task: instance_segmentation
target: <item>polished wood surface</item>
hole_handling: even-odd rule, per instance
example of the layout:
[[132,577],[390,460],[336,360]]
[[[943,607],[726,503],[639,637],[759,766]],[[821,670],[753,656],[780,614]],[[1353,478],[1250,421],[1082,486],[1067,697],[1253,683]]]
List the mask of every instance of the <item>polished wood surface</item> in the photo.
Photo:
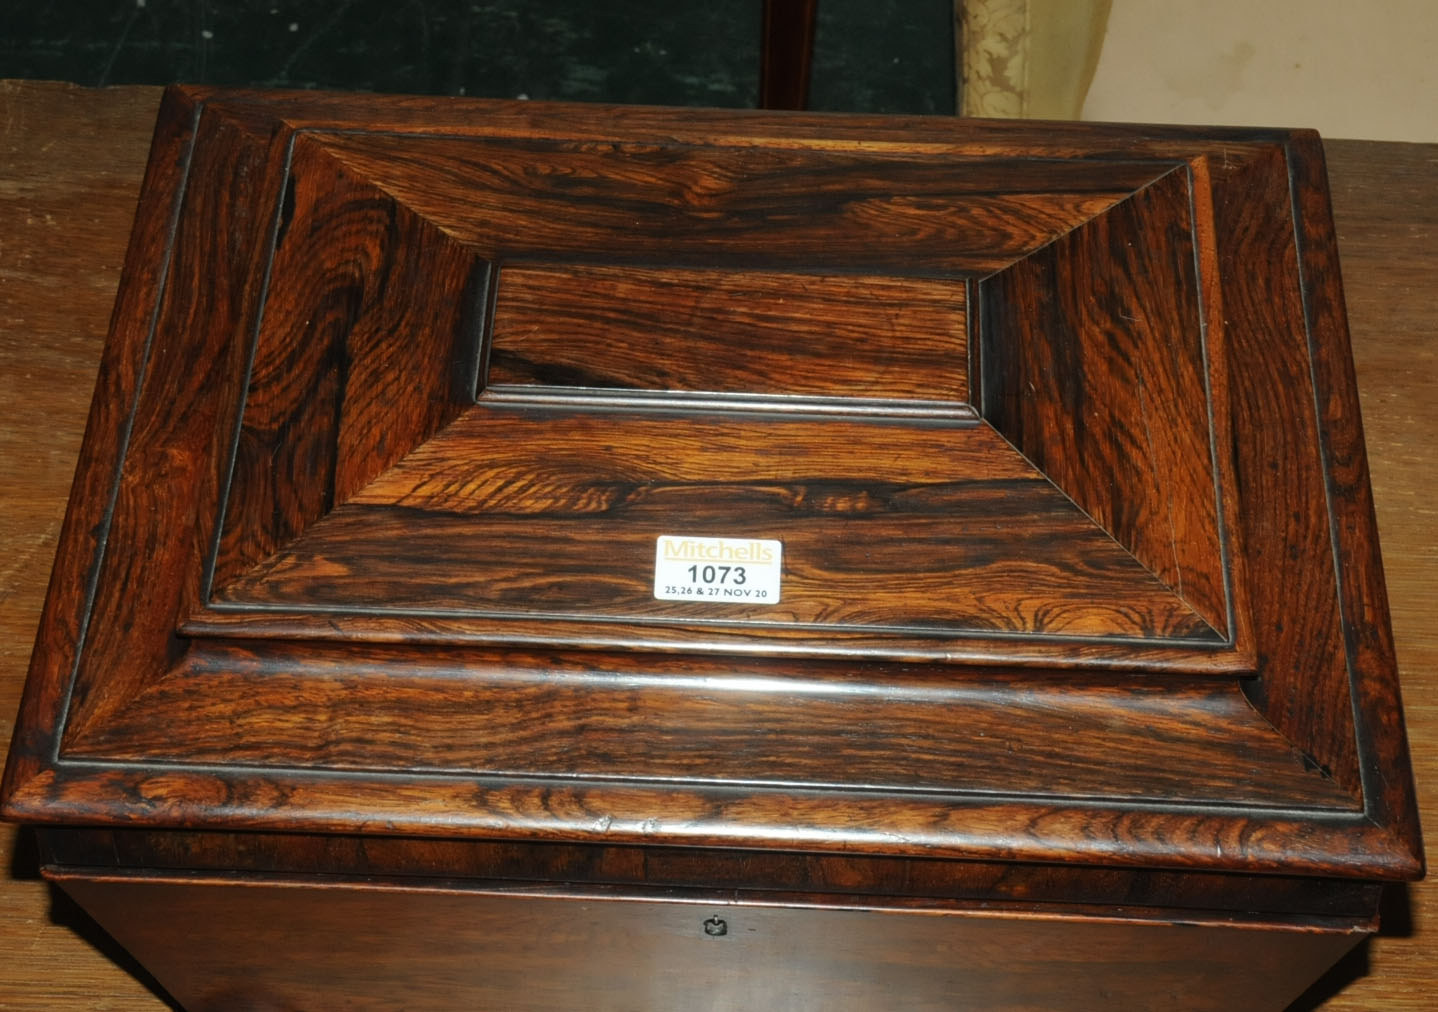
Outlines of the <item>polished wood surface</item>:
[[1203,412],[1193,410],[1217,387],[1220,406],[1227,385],[1218,369],[1224,349],[1206,346],[1221,340],[1226,328],[1202,324],[1198,252],[1188,175],[1174,169],[1125,201],[987,280],[980,287],[987,332],[982,356],[984,412],[995,428],[1167,586],[1213,631],[1228,636],[1230,607],[1220,501],[1216,468],[1227,459],[1223,435]]
[[[937,280],[573,265],[514,265],[500,270],[485,388],[512,385],[932,401],[955,408],[968,401],[966,288]],[[740,358],[732,350],[742,342],[747,352]]]
[[[37,405],[38,393],[23,399],[16,393],[14,408],[7,404],[7,416],[25,418],[28,409],[32,427],[21,430],[28,435],[17,439],[14,451],[17,460],[56,454],[55,447],[63,445],[61,406],[70,403],[72,433],[79,433],[77,419],[82,416],[89,399],[88,371],[91,370],[98,348],[97,336],[103,329],[109,296],[100,282],[92,286],[98,291],[89,293],[99,308],[93,310],[89,343],[75,339],[76,323],[71,314],[77,314],[80,303],[75,296],[84,294],[83,288],[76,290],[76,278],[105,277],[94,269],[97,240],[110,242],[110,250],[121,246],[131,207],[111,211],[110,228],[115,233],[106,240],[104,227],[95,228],[96,214],[101,213],[95,195],[106,191],[106,187],[123,192],[124,187],[114,181],[115,154],[103,157],[94,148],[86,151],[86,143],[102,143],[119,149],[129,143],[139,149],[128,177],[130,201],[137,178],[154,103],[153,93],[101,93],[96,95],[24,86],[5,95],[10,108],[10,136],[5,142],[36,153],[28,164],[34,166],[35,179],[46,178],[44,183],[30,182],[30,190],[18,190],[19,196],[7,205],[6,213],[16,216],[16,227],[6,231],[22,235],[41,230],[34,245],[35,252],[25,251],[21,268],[48,252],[56,259],[49,264],[47,272],[30,267],[34,280],[63,288],[66,298],[62,306],[52,296],[30,297],[28,308],[8,313],[7,326],[15,345],[6,347],[17,363],[17,374],[41,375],[46,360],[60,377],[59,391]],[[1414,242],[1413,216],[1422,212],[1424,177],[1420,173],[1428,171],[1431,180],[1431,164],[1412,154],[1417,149],[1359,147],[1350,149],[1337,145],[1329,150],[1334,163],[1335,201],[1340,221],[1340,242],[1346,265],[1350,311],[1357,345],[1360,378],[1364,378],[1365,339],[1377,342],[1379,349],[1392,334],[1407,335],[1408,343],[1390,353],[1392,369],[1408,369],[1411,374],[1405,386],[1401,377],[1380,387],[1387,397],[1402,397],[1407,389],[1409,399],[1398,404],[1397,417],[1388,419],[1390,425],[1420,424],[1425,417],[1430,422],[1432,408],[1421,398],[1424,378],[1431,380],[1431,349],[1427,350],[1429,373],[1413,372],[1423,362],[1425,314],[1416,311],[1411,316],[1398,315],[1396,321],[1409,320],[1406,332],[1403,326],[1393,327],[1394,313],[1403,314],[1406,299],[1416,299],[1422,296],[1414,281],[1409,281],[1409,294],[1392,293],[1393,276],[1386,267],[1390,260],[1403,259],[1394,253],[1395,244],[1405,240]],[[1405,182],[1413,195],[1412,201],[1400,207],[1384,203],[1384,196],[1368,192],[1366,208],[1356,218],[1360,231],[1377,223],[1390,223],[1388,232],[1369,233],[1367,245],[1359,244],[1359,278],[1354,279],[1354,245],[1346,239],[1344,215],[1345,179],[1343,169],[1345,155],[1349,156],[1348,169],[1358,200],[1365,199],[1364,185],[1372,185],[1373,174],[1386,166],[1399,175],[1388,191],[1402,192]],[[1391,536],[1388,541],[1388,576],[1395,601],[1395,617],[1399,627],[1400,659],[1404,664],[1405,677],[1409,677],[1410,718],[1418,729],[1419,758],[1423,759],[1421,730],[1424,715],[1420,681],[1418,699],[1414,700],[1411,658],[1404,651],[1405,640],[1400,574],[1405,564],[1422,566],[1427,543],[1415,521],[1408,554],[1400,548],[1397,560]],[[85,134],[52,133],[54,120],[68,108],[77,123],[87,119],[109,121],[103,141],[92,141]],[[49,548],[33,531],[44,531],[43,521],[39,528],[29,527],[31,543],[39,542],[36,550],[43,557],[28,564],[35,572],[21,570],[18,575],[28,580],[31,608],[38,608],[38,585],[42,580]],[[1385,487],[1381,477],[1384,417],[1377,417],[1370,399],[1367,416],[1371,453],[1379,473],[1377,495],[1381,512]],[[43,517],[46,504],[53,512],[50,516],[51,525],[58,516],[58,504],[64,501],[65,487],[69,481],[67,457],[61,456],[59,470],[62,472],[52,483],[56,490],[48,501],[41,491],[33,508]],[[45,240],[53,231],[45,232],[41,224],[49,213],[58,223],[61,213],[76,215],[78,209],[83,209],[73,232],[47,246]],[[17,678],[27,652],[29,632],[18,628],[5,648],[16,656],[10,671]],[[1367,290],[1379,294],[1371,297],[1375,316],[1366,321],[1361,308],[1364,292],[1362,256],[1367,253],[1369,270],[1373,272],[1372,288]],[[1389,449],[1396,444],[1400,454],[1422,454],[1428,449],[1413,442],[1416,437],[1403,438],[1403,429],[1396,429],[1397,436],[1390,439]],[[70,175],[56,175],[56,165],[66,163],[61,157],[65,144],[76,145]],[[92,233],[92,243],[78,251],[78,261],[87,265],[79,275],[73,265],[77,262],[76,235],[82,243],[88,228]],[[26,340],[42,332],[34,321],[50,325],[51,343]],[[1389,325],[1380,336],[1366,329],[1373,319],[1388,320]],[[1384,939],[1373,950],[1384,954],[1385,946],[1399,946],[1395,951],[1410,943]],[[103,117],[99,110],[104,103],[113,103],[111,110],[120,110],[119,116]],[[23,507],[12,511],[7,500],[5,519],[24,516]],[[1394,268],[1399,280],[1413,267],[1400,264]],[[34,359],[21,359],[22,352],[40,356],[40,364],[31,365]],[[6,276],[7,288],[16,284],[14,277],[24,277],[23,272]],[[7,602],[7,610],[25,597],[19,592]],[[1350,1007],[1383,1007],[1370,1000]],[[23,142],[14,139],[17,130],[28,130]],[[1422,978],[1414,976],[1414,990],[1422,991]],[[1418,218],[1420,228],[1425,220],[1431,229],[1431,206],[1426,219]],[[1416,594],[1421,582],[1415,576],[1410,584]],[[1383,989],[1387,982],[1380,976],[1374,986]],[[18,622],[28,621],[33,627],[34,611]],[[1361,980],[1350,989],[1360,991],[1367,982]],[[1412,606],[1416,615],[1422,599],[1415,598]],[[126,202],[124,197],[111,197],[118,205]],[[1379,513],[1388,532],[1387,514]],[[42,441],[28,433],[45,433]],[[38,153],[47,143],[52,147],[43,154]],[[27,165],[22,157],[14,164]],[[42,1002],[45,1007],[53,1007],[53,1002]],[[114,273],[106,279],[113,285]],[[1431,554],[1425,558],[1431,567]],[[1424,234],[1417,231],[1418,242]],[[15,298],[8,290],[7,299]],[[73,188],[67,191],[67,180]]]
[[[637,412],[555,410],[537,419],[530,410],[497,407],[461,419],[248,571],[217,589],[207,618],[224,621],[222,606],[260,605],[289,610],[411,612],[482,624],[504,616],[544,637],[539,619],[595,615],[647,622],[647,639],[679,640],[668,627],[685,623],[702,607],[706,621],[814,651],[838,637],[903,640],[896,649],[912,655],[935,649],[923,639],[1000,633],[1213,641],[1211,629],[987,427],[914,428],[871,422],[712,418],[695,423]],[[742,538],[755,532],[784,541],[787,563],[781,601],[750,606],[658,601],[653,598],[652,563],[658,536],[695,533]],[[265,620],[252,606],[242,614],[252,627]],[[674,530],[677,516],[690,517],[695,530]],[[614,641],[612,628],[591,638]],[[956,585],[953,571],[971,574]]]
[[[728,847],[1404,879],[1422,868],[1338,284],[1320,153],[1306,132],[1004,124],[608,107],[600,142],[588,106],[172,88],[166,92],[0,805],[24,821],[343,832],[361,824],[422,835]],[[613,301],[594,264],[722,272],[778,265],[821,276],[853,302],[876,277],[920,276],[986,308],[968,343],[984,360],[978,419],[912,415],[906,400],[795,396],[740,404],[657,390],[647,405],[561,384],[492,397],[483,363],[510,263],[572,265],[571,298]],[[764,603],[656,599],[650,550],[664,533],[783,538],[786,591]],[[1036,702],[1072,721],[976,735],[959,729]],[[693,285],[631,306],[656,333],[692,310]],[[1231,720],[1262,759],[1222,792]],[[486,719],[486,734],[459,731],[450,692]],[[1151,769],[1183,770],[1194,786],[1155,790]],[[1113,738],[1141,741],[1145,762],[1117,763]],[[1015,767],[1029,768],[1007,783],[967,772]]]
[[[813,1008],[818,981],[824,1009],[853,1012],[881,1009],[1104,1012],[1147,1007],[1156,995],[1164,1008],[1219,1012],[1283,1008],[1317,972],[1361,938],[1355,927],[1315,918],[1299,926],[1194,915],[1181,926],[1141,916],[1120,921],[1088,913],[993,909],[977,912],[946,903],[917,910],[897,901],[843,901],[800,895],[769,903],[723,894],[683,898],[561,888],[493,891],[368,882],[326,885],[284,880],[163,878],[155,882],[114,877],[61,882],[171,987],[186,1007],[220,1012],[275,1008],[438,1011],[466,1008],[540,1012],[583,1007],[594,1012],[627,1012],[632,1009],[801,1012]],[[1194,968],[1197,953],[1220,970],[1211,977]],[[289,954],[276,974],[275,944]]]

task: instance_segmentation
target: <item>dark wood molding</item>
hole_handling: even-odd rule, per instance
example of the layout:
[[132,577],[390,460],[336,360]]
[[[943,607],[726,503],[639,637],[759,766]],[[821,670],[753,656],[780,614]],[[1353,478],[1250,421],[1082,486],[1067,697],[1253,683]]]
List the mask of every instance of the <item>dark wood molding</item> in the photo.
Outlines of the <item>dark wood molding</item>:
[[[1369,925],[1375,883],[1420,876],[1423,862],[1320,146],[1308,132],[1056,126],[396,99],[175,89],[167,92],[5,781],[5,815],[48,827],[57,874],[187,870],[165,847],[288,839],[271,864],[191,864],[188,870],[309,875],[313,841],[333,841],[333,874],[376,875],[339,841],[388,840],[443,876],[491,880],[478,866],[506,846],[515,880],[598,862],[594,885],[701,890],[715,883],[661,875],[666,859],[709,854],[717,877],[771,898],[817,892],[1065,906],[1145,894],[1172,918],[1207,890],[1218,910],[1335,917]],[[655,539],[663,533],[782,540],[783,597],[774,605],[658,601],[652,588]],[[895,876],[946,867],[1011,875],[989,891],[894,888]],[[97,833],[147,841],[107,864]]]

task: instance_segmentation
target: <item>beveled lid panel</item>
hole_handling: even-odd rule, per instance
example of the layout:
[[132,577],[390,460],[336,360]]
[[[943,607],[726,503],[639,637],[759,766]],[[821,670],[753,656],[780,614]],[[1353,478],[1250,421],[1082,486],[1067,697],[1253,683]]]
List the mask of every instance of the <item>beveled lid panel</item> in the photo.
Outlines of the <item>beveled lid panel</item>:
[[[220,498],[222,518],[201,601],[181,630],[253,636],[311,619],[312,635],[348,638],[408,618],[468,641],[711,650],[746,649],[919,658],[1108,665],[1134,645],[1166,651],[1166,668],[1211,672],[1245,670],[1250,648],[1233,634],[1230,560],[1222,518],[1223,454],[1211,444],[1215,361],[1202,329],[1189,175],[1170,158],[1069,160],[794,147],[773,148],[304,130],[290,144],[276,222],[238,429]],[[777,539],[786,545],[780,602],[761,606],[655,600],[653,544],[667,534]],[[971,384],[975,358],[984,377],[983,405]]]
[[[1393,756],[1391,718],[1364,709],[1392,683],[1385,629],[1354,636],[1352,616],[1382,585],[1353,542],[1372,538],[1324,449],[1351,447],[1352,391],[1333,362],[1342,329],[1311,295],[1326,224],[1307,204],[1306,139],[1285,134],[608,110],[394,99],[209,94],[174,90],[168,98],[94,418],[7,784],[9,810],[35,820],[653,843],[1386,876],[1413,874],[1417,839],[1399,790],[1364,766],[1375,736]],[[770,606],[656,600],[651,580],[659,534],[781,540],[783,596]]]
[[483,131],[441,136],[369,128],[339,132],[316,130],[297,137],[296,149],[313,145],[356,178],[365,180],[485,257],[755,270],[825,270],[878,276],[975,277],[997,270],[1129,196],[1177,164],[1170,160],[1016,158],[997,153],[935,153],[870,146],[848,151],[816,143],[728,145],[716,137],[663,142],[591,141],[580,136],[541,138],[486,136]]
[[[258,565],[214,590],[221,613],[291,608],[330,613],[437,615],[473,624],[476,636],[506,636],[505,618],[538,628],[543,619],[597,620],[590,642],[623,645],[631,622],[682,647],[710,625],[820,650],[831,632],[864,632],[892,637],[896,653],[964,634],[1085,636],[1221,643],[1208,624],[985,425],[925,429],[897,421],[808,420],[691,413],[663,415],[596,408],[569,411],[480,406],[470,411]],[[777,538],[784,544],[783,597],[778,603],[759,605],[654,600],[653,573],[656,539],[676,531],[700,536]]]
[[1230,629],[1233,601],[1222,493],[1221,448],[1215,425],[1228,406],[1211,395],[1224,367],[1213,353],[1200,293],[1197,235],[1189,172],[1178,168],[981,284],[984,347],[983,406],[985,418],[1120,544],[1223,635]]

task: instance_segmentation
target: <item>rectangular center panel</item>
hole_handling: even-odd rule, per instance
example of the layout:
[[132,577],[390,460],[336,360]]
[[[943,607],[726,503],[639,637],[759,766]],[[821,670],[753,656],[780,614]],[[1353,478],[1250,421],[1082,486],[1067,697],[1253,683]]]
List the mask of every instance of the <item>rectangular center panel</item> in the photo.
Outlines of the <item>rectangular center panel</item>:
[[870,399],[964,404],[968,399],[966,284],[955,280],[654,267],[510,263],[499,269],[490,338],[487,384],[488,389],[550,387],[663,392],[699,392],[767,397]]

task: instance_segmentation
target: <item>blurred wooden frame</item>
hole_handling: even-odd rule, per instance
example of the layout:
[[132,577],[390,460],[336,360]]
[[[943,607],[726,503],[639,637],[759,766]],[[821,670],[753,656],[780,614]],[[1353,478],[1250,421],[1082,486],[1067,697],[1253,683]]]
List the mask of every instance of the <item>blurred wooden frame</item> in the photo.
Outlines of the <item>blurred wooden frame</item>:
[[808,99],[817,8],[817,0],[764,0],[761,51],[759,107],[769,109],[805,109]]

